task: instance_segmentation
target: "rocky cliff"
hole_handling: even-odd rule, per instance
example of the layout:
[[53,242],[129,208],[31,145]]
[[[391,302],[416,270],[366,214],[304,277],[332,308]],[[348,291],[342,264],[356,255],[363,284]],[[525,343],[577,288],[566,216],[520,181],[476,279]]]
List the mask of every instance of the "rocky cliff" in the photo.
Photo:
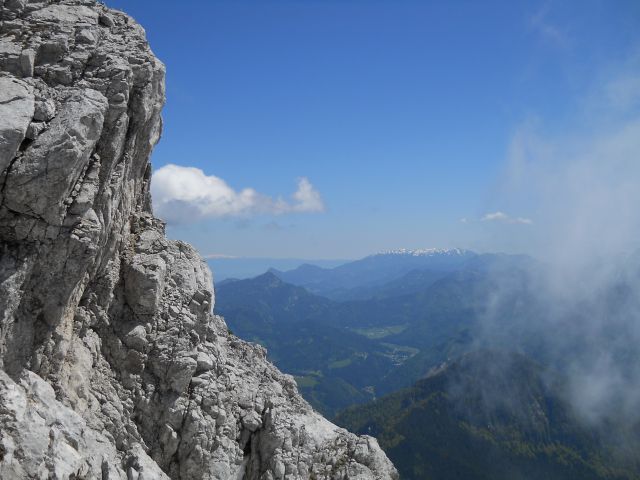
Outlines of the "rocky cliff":
[[184,243],[166,240],[163,223],[152,215],[149,187],[151,171],[148,157],[162,130],[160,113],[164,98],[164,67],[149,50],[143,29],[127,16],[90,0],[0,0],[0,478],[85,479],[293,479],[302,478],[377,479],[398,478],[394,468],[372,438],[355,436],[323,419],[298,395],[295,382],[267,362],[262,347],[243,342],[229,333],[223,319],[212,314],[214,300],[211,274],[194,249]]

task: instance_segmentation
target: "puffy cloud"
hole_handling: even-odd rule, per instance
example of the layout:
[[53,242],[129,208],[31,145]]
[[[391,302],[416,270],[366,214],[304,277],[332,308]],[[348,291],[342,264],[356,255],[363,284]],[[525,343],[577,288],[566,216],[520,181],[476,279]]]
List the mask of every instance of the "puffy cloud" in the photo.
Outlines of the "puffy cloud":
[[484,221],[494,221],[507,223],[514,224],[531,224],[533,223],[531,219],[520,217],[512,217],[500,211],[495,211],[497,212],[487,213],[479,220]]
[[236,191],[221,178],[211,175],[206,175],[201,169],[169,164],[155,171],[152,180],[152,192],[156,214],[170,223],[186,223],[206,218],[214,218],[266,214],[279,215],[289,213],[320,212],[324,211],[324,204],[320,194],[305,177],[298,179],[297,189],[292,196],[292,201],[287,201],[279,197],[275,198],[262,194],[251,188],[246,188]]
[[293,211],[304,212],[320,212],[324,210],[324,205],[319,192],[312,185],[307,178],[303,177],[298,180],[298,187],[296,191],[293,195],[295,202],[291,207]]

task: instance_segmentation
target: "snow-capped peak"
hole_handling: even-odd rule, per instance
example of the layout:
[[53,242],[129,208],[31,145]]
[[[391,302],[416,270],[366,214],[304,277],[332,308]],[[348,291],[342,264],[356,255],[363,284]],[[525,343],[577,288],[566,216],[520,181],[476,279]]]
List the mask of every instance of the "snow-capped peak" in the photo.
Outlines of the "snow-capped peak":
[[472,253],[468,250],[456,248],[448,249],[433,248],[421,249],[406,249],[396,249],[379,252],[377,255],[392,255],[415,256],[434,256],[438,255],[451,256],[460,256]]

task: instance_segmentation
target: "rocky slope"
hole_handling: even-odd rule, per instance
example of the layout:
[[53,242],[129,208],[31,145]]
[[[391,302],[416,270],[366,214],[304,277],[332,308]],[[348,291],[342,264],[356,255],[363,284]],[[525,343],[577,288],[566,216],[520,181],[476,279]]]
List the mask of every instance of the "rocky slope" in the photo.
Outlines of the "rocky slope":
[[151,54],[142,28],[123,13],[112,11],[92,0],[0,0],[0,478],[113,479],[266,479],[323,478],[376,479],[397,478],[396,471],[372,438],[355,436],[321,418],[298,394],[294,381],[267,362],[263,348],[243,342],[229,334],[223,319],[211,313],[214,301],[210,271],[190,245],[165,239],[163,223],[153,217],[149,192],[150,172],[149,153],[161,134],[160,112],[164,99],[164,66]]

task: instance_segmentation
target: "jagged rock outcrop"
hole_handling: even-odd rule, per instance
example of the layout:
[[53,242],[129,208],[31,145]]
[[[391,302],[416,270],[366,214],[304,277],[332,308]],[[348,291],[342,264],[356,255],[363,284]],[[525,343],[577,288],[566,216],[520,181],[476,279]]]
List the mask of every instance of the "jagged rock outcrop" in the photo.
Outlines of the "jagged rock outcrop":
[[0,0],[0,478],[147,479],[162,478],[185,479],[377,479],[398,478],[395,470],[373,438],[355,436],[321,418],[298,394],[294,380],[268,363],[263,348],[239,340],[229,333],[223,319],[211,313],[214,301],[211,274],[194,249],[184,243],[166,240],[163,223],[151,214],[149,155],[162,130],[160,112],[164,99],[164,66],[151,54],[142,28],[126,15],[89,0]]

